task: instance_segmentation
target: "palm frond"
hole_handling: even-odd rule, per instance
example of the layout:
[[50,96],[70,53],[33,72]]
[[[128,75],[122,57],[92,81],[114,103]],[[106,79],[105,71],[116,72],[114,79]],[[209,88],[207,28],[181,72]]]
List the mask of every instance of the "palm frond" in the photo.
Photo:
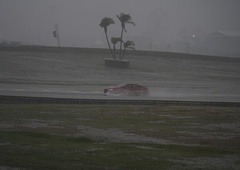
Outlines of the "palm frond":
[[134,48],[135,44],[134,41],[129,41],[129,40],[124,43],[124,48]]
[[118,14],[117,17],[119,20],[120,22],[121,20],[121,18]]
[[135,23],[132,21],[132,17],[128,14],[122,13],[119,15],[117,15],[117,17],[121,23],[121,25],[124,31],[127,32],[125,25],[126,23],[129,24],[127,23],[134,25],[135,27]]
[[104,17],[101,21],[100,25],[99,23],[100,27],[105,28],[109,26],[111,24],[115,24],[114,20],[113,19],[108,17]]
[[122,39],[120,38],[122,37],[112,37],[111,40],[112,44],[118,44],[116,43],[120,42],[124,43]]
[[119,15],[117,15],[117,17],[122,24],[123,25],[126,23],[130,23],[134,25],[136,24],[132,21],[132,17],[128,14],[122,13]]
[[135,26],[136,24],[132,21],[128,21],[125,23],[129,23]]

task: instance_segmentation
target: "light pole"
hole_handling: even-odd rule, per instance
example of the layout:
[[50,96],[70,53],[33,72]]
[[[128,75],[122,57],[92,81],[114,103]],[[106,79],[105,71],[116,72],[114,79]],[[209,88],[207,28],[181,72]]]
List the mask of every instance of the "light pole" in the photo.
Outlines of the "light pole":
[[57,38],[58,47],[62,46],[61,45],[60,40],[60,35],[58,25],[56,24],[54,28],[53,34],[54,38]]

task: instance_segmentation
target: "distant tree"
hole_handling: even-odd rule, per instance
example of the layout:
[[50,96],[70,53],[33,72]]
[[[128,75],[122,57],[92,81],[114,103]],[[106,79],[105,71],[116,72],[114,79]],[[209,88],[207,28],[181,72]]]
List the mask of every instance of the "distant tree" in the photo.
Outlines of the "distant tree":
[[[122,30],[121,31],[121,38],[123,41],[123,31],[127,32],[125,25],[128,23],[134,25],[135,27],[135,23],[132,21],[132,17],[128,14],[122,13],[119,15],[117,15],[117,17],[121,23]],[[123,57],[122,56],[122,48],[123,42],[120,42],[120,51],[119,58],[121,61]]]
[[110,49],[112,57],[113,57],[114,60],[115,58],[114,54],[110,45],[108,36],[107,31],[108,26],[112,24],[115,24],[114,20],[111,18],[106,17],[102,19],[100,25],[99,23],[100,27],[104,28],[104,30],[105,34],[109,49]]
[[117,59],[116,52],[116,45],[118,42],[122,42],[124,41],[120,38],[122,37],[119,37],[115,38],[117,37],[113,37],[112,36],[111,41],[113,45],[113,47],[114,59]]
[[[126,24],[131,24],[135,25],[135,24],[132,20],[131,16],[128,14],[121,13],[120,15],[117,15],[117,17],[121,23],[121,36],[119,37],[113,37],[111,38],[111,42],[113,45],[113,51],[110,44],[108,36],[107,31],[108,26],[115,23],[113,19],[111,18],[106,17],[101,20],[100,27],[104,28],[104,30],[109,48],[111,52],[113,60],[108,58],[105,59],[105,66],[114,67],[124,68],[128,68],[129,66],[129,62],[123,59],[125,55],[126,49],[134,49],[134,45],[135,45],[133,41],[128,41],[124,42],[123,39],[123,33],[124,31],[127,32],[126,29]],[[116,45],[119,41],[120,43],[120,51],[118,56],[117,58],[116,51]],[[124,46],[124,50],[123,48]]]
[[125,55],[126,50],[127,48],[130,49],[135,50],[134,45],[135,47],[135,43],[132,41],[126,41],[124,44],[124,49],[123,54],[121,59],[122,61]]

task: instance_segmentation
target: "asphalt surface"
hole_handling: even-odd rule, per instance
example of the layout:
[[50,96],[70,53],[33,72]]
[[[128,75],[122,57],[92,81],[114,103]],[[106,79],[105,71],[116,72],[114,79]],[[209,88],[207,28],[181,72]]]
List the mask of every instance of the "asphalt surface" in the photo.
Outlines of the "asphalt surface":
[[0,95],[13,96],[19,96],[40,97],[49,97],[62,98],[83,99],[108,99],[106,100],[112,99],[117,100],[115,99],[124,100],[162,100],[183,101],[195,101],[216,102],[240,102],[240,99],[239,95],[217,95],[209,94],[211,95],[203,94],[172,94],[168,93],[158,94],[157,95],[152,92],[147,96],[130,96],[122,95],[124,96],[118,95],[106,96],[102,93],[104,92],[97,91],[93,92],[89,91],[90,92],[72,91],[66,91],[46,90],[48,89],[43,90],[39,90],[19,89],[0,89]]
[[[130,69],[122,69],[106,68],[104,65],[104,58],[110,54],[103,52],[95,51],[93,49],[74,52],[70,50],[65,52],[53,51],[0,51],[0,95],[19,96],[53,97],[66,98],[100,99],[153,100],[167,100],[190,101],[235,102],[240,102],[240,58],[217,57],[211,56],[187,55],[171,53],[140,53],[136,54],[132,53],[128,56],[130,63]],[[103,89],[110,85],[115,85],[122,83],[138,83],[149,87],[150,92],[149,96],[140,97],[130,96],[103,96]]]

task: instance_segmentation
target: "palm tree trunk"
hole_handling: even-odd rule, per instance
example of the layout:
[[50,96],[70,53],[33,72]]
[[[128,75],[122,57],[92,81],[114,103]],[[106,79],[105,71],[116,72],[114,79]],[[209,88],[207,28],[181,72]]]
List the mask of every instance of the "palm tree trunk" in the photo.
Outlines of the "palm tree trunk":
[[113,49],[114,53],[114,59],[116,59],[116,45],[114,43],[114,51]]
[[127,48],[124,48],[123,54],[122,57],[122,61],[125,55],[126,49]]
[[115,60],[113,52],[110,45],[107,33],[105,32],[106,37],[109,49],[110,49],[113,60],[114,58]]
[[[119,59],[122,60],[122,55],[121,57],[122,53],[122,45],[123,43],[121,40],[120,44],[120,50]],[[121,39],[122,41],[123,36],[123,32],[124,28],[122,27],[121,35]]]

